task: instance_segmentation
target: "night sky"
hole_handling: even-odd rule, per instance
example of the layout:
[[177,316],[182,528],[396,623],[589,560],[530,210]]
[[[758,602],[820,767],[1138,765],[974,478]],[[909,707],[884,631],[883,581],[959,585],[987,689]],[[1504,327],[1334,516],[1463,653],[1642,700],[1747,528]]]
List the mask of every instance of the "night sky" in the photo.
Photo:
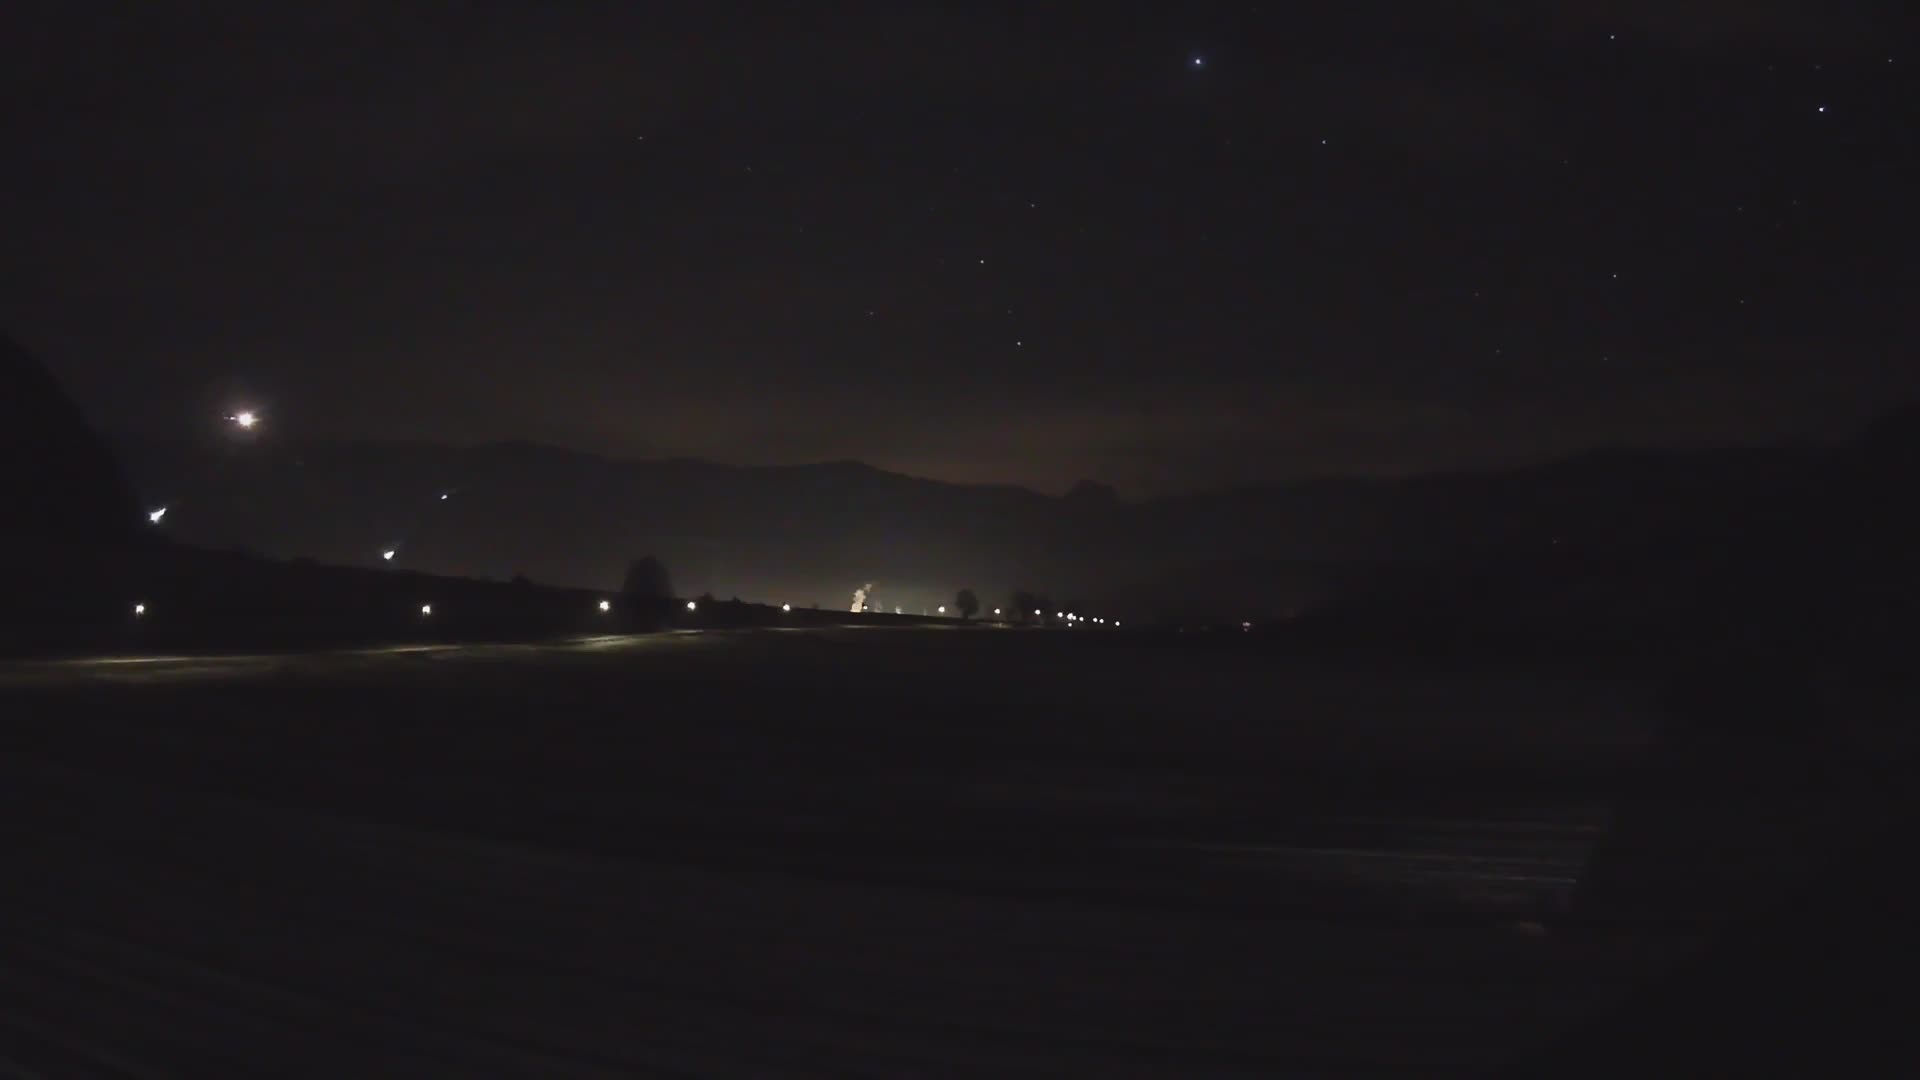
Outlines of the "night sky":
[[1137,496],[1326,473],[1399,472],[1532,461],[1591,445],[1713,443],[1836,436],[1920,388],[1911,297],[1920,52],[1904,52],[1893,5],[1747,0],[1602,3],[815,5],[806,15],[711,4],[424,2],[85,4],[16,0],[1,17],[0,323],[41,354],[101,427],[158,434],[195,432],[242,403],[298,437],[474,442],[524,438],[620,456],[688,455],[755,464],[851,458],[941,480],[1015,482],[1055,492],[1090,476]]

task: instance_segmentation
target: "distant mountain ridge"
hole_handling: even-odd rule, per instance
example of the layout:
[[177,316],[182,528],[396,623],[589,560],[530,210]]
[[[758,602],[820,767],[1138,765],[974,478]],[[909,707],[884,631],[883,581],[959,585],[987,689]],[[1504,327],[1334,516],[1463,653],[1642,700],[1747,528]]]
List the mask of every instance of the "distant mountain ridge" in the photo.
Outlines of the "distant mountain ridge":
[[1088,482],[1059,497],[1010,486],[959,485],[896,474],[854,461],[782,466],[734,466],[683,458],[624,461],[534,443],[496,443],[466,448],[408,443],[278,443],[266,438],[255,443],[193,446],[124,439],[118,448],[144,500],[170,506],[165,528],[190,543],[373,566],[394,549],[396,565],[442,573],[605,587],[617,584],[628,559],[651,552],[666,561],[679,591],[829,607],[843,605],[856,586],[874,581],[876,603],[911,611],[948,602],[962,585],[974,588],[992,609],[1014,588],[1030,588],[1059,602],[1143,615],[1231,609],[1264,616],[1298,611],[1324,597],[1337,567],[1424,563],[1503,552],[1635,550],[1707,532],[1815,468],[1830,452],[1812,446],[1691,451],[1605,450],[1525,469],[1388,478],[1333,478],[1128,502],[1110,488]]

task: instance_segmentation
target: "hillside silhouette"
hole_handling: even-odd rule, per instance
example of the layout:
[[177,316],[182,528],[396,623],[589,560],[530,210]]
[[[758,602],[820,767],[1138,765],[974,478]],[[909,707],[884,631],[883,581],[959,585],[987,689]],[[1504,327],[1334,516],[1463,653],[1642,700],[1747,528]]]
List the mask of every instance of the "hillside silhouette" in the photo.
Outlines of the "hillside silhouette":
[[1389,479],[1328,479],[1133,502],[1090,482],[1059,498],[1013,487],[951,485],[846,462],[780,467],[737,467],[690,460],[623,461],[535,445],[499,444],[463,449],[423,444],[262,443],[244,452],[129,442],[123,454],[151,499],[178,507],[167,528],[193,543],[365,566],[393,547],[407,567],[442,573],[615,588],[634,550],[658,552],[685,591],[841,606],[854,586],[873,580],[879,605],[933,606],[968,584],[994,604],[1023,587],[1138,616],[1278,618],[1339,604],[1355,608],[1404,589],[1470,588],[1488,572],[1573,575],[1596,586],[1637,574],[1647,562],[1694,556],[1722,541],[1730,523],[1809,481],[1835,451],[1811,446],[1692,451],[1599,451],[1534,468]]
[[0,491],[5,495],[9,524],[5,534],[11,542],[100,544],[126,541],[134,535],[140,518],[133,494],[113,455],[44,367],[11,337],[0,331]]
[[12,338],[0,332],[0,500],[7,523],[0,531],[0,553],[12,579],[0,595],[0,647],[36,628],[96,624],[114,618],[127,593],[121,578],[133,548],[143,546],[142,521],[132,491],[113,455],[43,366]]

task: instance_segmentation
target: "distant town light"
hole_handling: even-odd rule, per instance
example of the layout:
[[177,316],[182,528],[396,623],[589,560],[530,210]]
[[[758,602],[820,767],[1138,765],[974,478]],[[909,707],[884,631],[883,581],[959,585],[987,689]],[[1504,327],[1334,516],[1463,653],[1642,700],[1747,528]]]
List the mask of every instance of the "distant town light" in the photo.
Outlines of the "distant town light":
[[137,602],[133,606],[133,614],[137,617],[145,616],[146,611],[146,604]]
[[686,604],[686,609],[691,612],[697,610],[697,605],[695,601],[688,601]]
[[790,603],[783,603],[781,609],[783,613],[787,612],[791,612],[792,608]]
[[424,617],[432,615],[432,604],[422,604],[420,610],[420,614]]
[[609,600],[603,599],[598,602],[598,610],[604,613],[610,611],[611,605]]

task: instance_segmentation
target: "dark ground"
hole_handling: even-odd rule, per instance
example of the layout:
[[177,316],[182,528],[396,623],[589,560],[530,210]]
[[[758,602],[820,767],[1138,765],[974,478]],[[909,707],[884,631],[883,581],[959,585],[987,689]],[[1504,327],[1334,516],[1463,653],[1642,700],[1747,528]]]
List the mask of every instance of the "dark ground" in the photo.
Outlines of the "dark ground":
[[545,645],[431,645],[258,657],[23,661],[0,666],[0,813],[8,854],[0,908],[0,1070],[20,1075],[634,1075],[1473,1075],[1545,1043],[1691,952],[1701,933],[1683,921],[1601,936],[1535,924],[1562,904],[1623,793],[1633,790],[1659,707],[1651,685],[1590,674],[1344,665],[1090,633],[866,628],[585,638]]

